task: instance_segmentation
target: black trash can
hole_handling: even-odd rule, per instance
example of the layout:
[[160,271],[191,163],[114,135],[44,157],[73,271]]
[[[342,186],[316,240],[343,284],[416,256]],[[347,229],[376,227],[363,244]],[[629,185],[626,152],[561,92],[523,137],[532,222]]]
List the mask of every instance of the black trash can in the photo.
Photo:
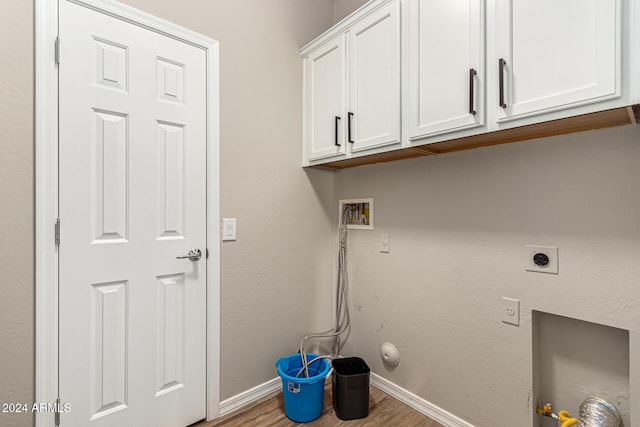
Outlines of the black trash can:
[[362,358],[356,357],[334,359],[332,363],[334,371],[332,377],[333,408],[338,418],[342,420],[348,420],[366,418],[369,412],[369,387],[370,369]]

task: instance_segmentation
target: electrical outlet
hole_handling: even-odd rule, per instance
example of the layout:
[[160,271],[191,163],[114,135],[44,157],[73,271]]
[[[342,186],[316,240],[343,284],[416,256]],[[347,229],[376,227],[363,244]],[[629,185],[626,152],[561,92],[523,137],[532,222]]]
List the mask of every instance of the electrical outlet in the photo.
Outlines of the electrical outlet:
[[505,297],[502,297],[502,322],[519,326],[519,313],[520,315],[519,305],[520,301],[518,300]]
[[544,246],[526,245],[525,252],[525,267],[526,271],[539,272],[554,274],[558,274],[558,247],[548,246]]

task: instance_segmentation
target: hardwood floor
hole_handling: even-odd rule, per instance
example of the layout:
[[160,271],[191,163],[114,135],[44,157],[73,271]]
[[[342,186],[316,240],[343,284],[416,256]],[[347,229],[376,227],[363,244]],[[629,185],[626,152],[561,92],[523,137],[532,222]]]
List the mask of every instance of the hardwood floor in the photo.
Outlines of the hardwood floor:
[[345,421],[338,419],[332,405],[331,384],[329,380],[325,386],[324,405],[323,412],[319,418],[309,423],[297,423],[287,418],[285,412],[282,392],[274,393],[247,407],[210,422],[203,422],[192,425],[191,427],[214,427],[223,426],[227,427],[266,426],[286,427],[297,426],[331,427],[340,426],[367,426],[371,427],[380,426],[409,427],[444,427],[439,423],[427,417],[373,386],[370,386],[370,404],[368,417],[363,419]]

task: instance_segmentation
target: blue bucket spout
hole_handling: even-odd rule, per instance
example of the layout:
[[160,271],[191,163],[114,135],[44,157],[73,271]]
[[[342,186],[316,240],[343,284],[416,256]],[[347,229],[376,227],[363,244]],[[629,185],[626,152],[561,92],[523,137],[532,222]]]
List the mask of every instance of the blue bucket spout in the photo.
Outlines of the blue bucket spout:
[[[330,363],[325,359],[320,359],[309,365],[308,364],[309,378],[305,377],[303,372],[299,377],[297,376],[302,368],[302,360],[301,355],[296,353],[289,356],[283,357],[277,360],[276,365],[278,373],[282,380],[285,409],[286,416],[294,421],[303,423],[313,421],[321,415],[323,407],[325,379],[330,369]],[[307,353],[307,360],[310,361],[317,357],[317,354]]]

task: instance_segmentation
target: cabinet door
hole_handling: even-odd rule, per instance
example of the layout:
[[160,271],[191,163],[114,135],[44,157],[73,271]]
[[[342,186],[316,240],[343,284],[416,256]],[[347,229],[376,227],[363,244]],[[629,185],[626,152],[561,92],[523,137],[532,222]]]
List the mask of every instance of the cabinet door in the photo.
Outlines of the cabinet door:
[[496,37],[497,55],[488,66],[497,68],[496,108],[498,122],[601,101],[621,96],[621,7],[620,0],[496,0]]
[[345,153],[344,139],[346,99],[346,77],[345,36],[342,35],[330,41],[314,51],[304,60],[305,98],[304,114],[306,150],[307,160],[311,161],[340,155]]
[[347,119],[348,137],[352,152],[399,143],[400,139],[400,55],[399,3],[395,1],[380,9],[356,24],[348,31],[349,43],[350,107]]
[[484,125],[484,69],[483,65],[484,49],[484,0],[409,0],[409,24],[408,41],[409,73],[409,135],[411,139]]

